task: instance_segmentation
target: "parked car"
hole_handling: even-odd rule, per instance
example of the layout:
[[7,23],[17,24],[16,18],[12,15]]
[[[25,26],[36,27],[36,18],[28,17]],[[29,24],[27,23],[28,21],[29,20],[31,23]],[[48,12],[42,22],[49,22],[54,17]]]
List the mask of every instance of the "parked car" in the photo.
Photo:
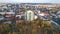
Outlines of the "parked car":
[[50,20],[50,18],[46,16],[42,16],[42,19],[45,20]]
[[5,18],[2,16],[0,16],[0,20],[3,20]]
[[60,26],[60,18],[53,18],[52,20],[59,24]]
[[16,20],[23,19],[24,19],[24,16],[22,15],[16,15]]

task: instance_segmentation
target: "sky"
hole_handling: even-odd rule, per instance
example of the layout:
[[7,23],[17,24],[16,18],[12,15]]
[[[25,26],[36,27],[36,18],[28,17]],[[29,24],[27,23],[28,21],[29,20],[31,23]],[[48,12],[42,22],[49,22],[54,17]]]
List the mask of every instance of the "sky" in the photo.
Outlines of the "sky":
[[0,3],[60,3],[60,0],[0,0]]

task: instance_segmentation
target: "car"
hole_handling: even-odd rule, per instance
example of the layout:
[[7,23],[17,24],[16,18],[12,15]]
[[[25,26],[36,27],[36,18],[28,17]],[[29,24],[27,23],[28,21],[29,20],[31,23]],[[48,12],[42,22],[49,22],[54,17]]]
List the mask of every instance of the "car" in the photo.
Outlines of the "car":
[[60,18],[53,18],[52,20],[59,24],[60,26]]
[[16,20],[22,19],[23,20],[24,19],[24,15],[16,15]]
[[0,16],[0,20],[3,20],[5,18],[2,16]]
[[6,21],[2,23],[6,24],[6,23],[10,24],[13,22],[10,21]]
[[50,18],[46,16],[42,16],[42,19],[45,20],[50,20]]
[[5,20],[13,20],[14,18],[14,16],[10,16],[12,17],[5,17]]

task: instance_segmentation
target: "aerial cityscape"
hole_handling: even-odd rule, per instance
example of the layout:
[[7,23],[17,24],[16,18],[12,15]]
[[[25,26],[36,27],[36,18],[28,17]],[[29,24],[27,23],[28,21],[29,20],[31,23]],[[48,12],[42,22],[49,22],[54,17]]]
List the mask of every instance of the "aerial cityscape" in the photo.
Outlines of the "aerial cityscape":
[[60,34],[60,4],[52,3],[0,3],[0,34]]

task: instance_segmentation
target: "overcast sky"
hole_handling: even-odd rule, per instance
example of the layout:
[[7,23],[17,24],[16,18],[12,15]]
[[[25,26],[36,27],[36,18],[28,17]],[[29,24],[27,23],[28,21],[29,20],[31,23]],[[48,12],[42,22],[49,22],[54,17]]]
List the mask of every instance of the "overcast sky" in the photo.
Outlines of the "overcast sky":
[[0,0],[0,3],[60,3],[60,0]]

